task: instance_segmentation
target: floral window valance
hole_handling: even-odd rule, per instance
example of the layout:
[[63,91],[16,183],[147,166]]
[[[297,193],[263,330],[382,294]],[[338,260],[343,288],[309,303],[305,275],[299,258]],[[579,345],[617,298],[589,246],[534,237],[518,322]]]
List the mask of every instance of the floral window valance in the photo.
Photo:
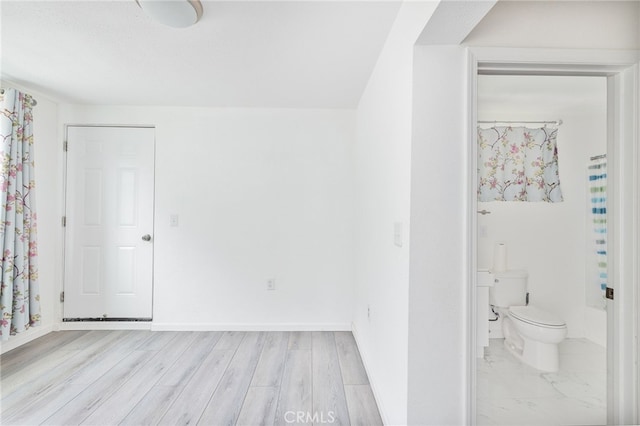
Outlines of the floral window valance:
[[534,201],[563,202],[559,179],[557,143],[556,145],[557,127],[530,128],[524,127],[497,126],[487,129],[478,128],[478,201]]

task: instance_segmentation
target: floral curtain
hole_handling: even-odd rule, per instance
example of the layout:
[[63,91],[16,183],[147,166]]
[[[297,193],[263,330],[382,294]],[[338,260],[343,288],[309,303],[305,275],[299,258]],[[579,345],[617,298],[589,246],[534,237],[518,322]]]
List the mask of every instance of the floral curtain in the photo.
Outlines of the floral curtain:
[[0,97],[0,131],[1,143],[0,154],[2,165],[0,180],[0,200],[2,204],[0,210],[0,243],[2,252],[0,286],[0,339],[6,340],[12,335],[23,331],[40,323],[40,308],[38,283],[35,198],[32,117],[33,99],[28,95],[13,89],[6,89]]
[[555,127],[530,128],[524,127],[497,126],[487,129],[478,128],[478,174],[479,180],[478,201],[535,201],[558,202],[563,200],[559,182],[558,157],[556,141],[557,131]]

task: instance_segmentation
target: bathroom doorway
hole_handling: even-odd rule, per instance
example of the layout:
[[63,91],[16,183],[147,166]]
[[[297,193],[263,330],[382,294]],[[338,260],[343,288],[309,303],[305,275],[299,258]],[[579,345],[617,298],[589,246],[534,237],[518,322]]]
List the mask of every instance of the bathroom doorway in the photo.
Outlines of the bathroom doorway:
[[638,219],[640,215],[640,185],[636,172],[640,166],[638,131],[639,127],[638,102],[640,98],[640,66],[636,52],[574,50],[508,49],[473,48],[469,50],[468,85],[468,139],[469,143],[468,216],[469,232],[467,242],[469,249],[469,304],[471,326],[469,330],[469,423],[476,423],[477,409],[476,318],[478,297],[477,286],[477,126],[477,75],[544,75],[567,76],[604,76],[607,81],[607,177],[608,197],[607,201],[608,233],[608,292],[611,297],[607,297],[607,424],[638,424],[637,385],[640,381],[640,374],[635,366],[639,351],[637,339],[639,313],[638,286],[640,271],[637,267],[637,260],[640,256]]
[[605,424],[607,420],[607,317],[604,293],[601,289],[598,250],[595,243],[589,168],[595,162],[607,161],[607,80],[606,76],[530,75],[479,75],[477,82],[477,120],[481,129],[513,127],[554,131],[557,144],[559,180],[562,201],[555,195],[552,202],[512,201],[477,201],[477,270],[504,269],[526,271],[528,300],[532,304],[566,323],[567,337],[559,345],[559,370],[555,372],[537,370],[518,359],[505,348],[502,327],[504,313],[487,305],[489,339],[487,348],[478,347],[476,371],[476,418],[479,425],[554,424]]

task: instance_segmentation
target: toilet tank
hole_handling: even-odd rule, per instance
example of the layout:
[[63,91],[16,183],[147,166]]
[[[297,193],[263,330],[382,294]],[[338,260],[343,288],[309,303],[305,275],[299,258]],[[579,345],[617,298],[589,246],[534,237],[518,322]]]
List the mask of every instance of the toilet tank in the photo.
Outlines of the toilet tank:
[[526,305],[526,298],[528,273],[524,270],[509,270],[501,272],[496,272],[493,274],[494,278],[494,285],[489,288],[489,300],[490,304],[499,307],[522,306]]
[[477,286],[480,287],[490,287],[494,285],[495,278],[493,272],[492,272],[488,269],[478,269],[477,274]]

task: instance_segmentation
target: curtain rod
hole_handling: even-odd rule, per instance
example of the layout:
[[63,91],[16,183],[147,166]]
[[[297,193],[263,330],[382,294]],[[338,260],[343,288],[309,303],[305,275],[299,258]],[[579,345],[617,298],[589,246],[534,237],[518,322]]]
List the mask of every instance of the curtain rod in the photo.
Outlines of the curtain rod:
[[501,120],[485,121],[479,120],[478,123],[489,124],[507,123],[512,124],[554,124],[559,126],[563,124],[563,120],[561,119],[557,119],[559,120],[539,121],[517,121]]
[[[37,106],[37,100],[35,99],[30,95],[28,96],[30,96],[32,100],[32,104],[33,106]],[[0,88],[0,95],[3,95],[5,93],[5,89],[4,88]]]

